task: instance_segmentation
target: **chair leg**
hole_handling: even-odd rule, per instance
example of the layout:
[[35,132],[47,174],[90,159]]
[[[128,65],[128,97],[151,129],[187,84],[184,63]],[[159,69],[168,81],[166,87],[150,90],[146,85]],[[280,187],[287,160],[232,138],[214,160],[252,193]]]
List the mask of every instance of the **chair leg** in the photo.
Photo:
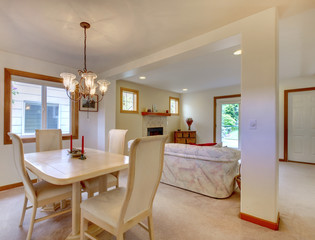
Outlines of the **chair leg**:
[[124,233],[121,233],[116,236],[116,240],[124,240]]
[[94,192],[92,191],[88,191],[88,198],[90,198],[94,196]]
[[26,196],[25,196],[23,208],[21,217],[19,226],[21,227],[23,225],[26,209],[28,200]]
[[34,203],[33,205],[33,209],[32,213],[31,220],[27,236],[26,240],[30,240],[32,235],[34,224],[36,215],[37,207],[37,203]]
[[148,228],[149,232],[150,240],[154,240],[154,236],[153,223],[152,212],[148,217]]
[[119,179],[120,171],[118,171],[117,175],[116,178],[117,176],[117,181],[116,188],[120,187],[119,186]]
[[80,236],[80,240],[87,240],[87,238],[84,233],[88,230],[88,220],[83,217],[83,215],[81,215],[81,223]]
[[61,200],[60,205],[60,209],[65,209],[67,205],[67,204],[66,200]]

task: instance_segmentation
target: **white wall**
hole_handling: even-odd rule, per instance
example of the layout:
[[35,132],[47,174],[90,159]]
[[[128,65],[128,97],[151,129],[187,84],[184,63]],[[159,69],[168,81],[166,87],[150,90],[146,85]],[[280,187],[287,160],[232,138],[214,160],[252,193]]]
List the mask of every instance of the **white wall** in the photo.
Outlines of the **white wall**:
[[[3,145],[3,123],[4,109],[4,68],[8,68],[40,74],[51,76],[58,77],[61,72],[69,72],[76,73],[78,69],[75,69],[34,59],[1,51],[0,52],[0,123],[0,186],[12,184],[17,182],[21,182],[20,178],[19,178],[12,160],[12,149],[11,145]],[[93,147],[97,146],[98,141],[97,137],[98,133],[98,117],[97,113],[90,113],[89,117],[88,119],[85,112],[79,112],[79,131],[80,139],[75,141],[74,142],[74,146],[81,147],[81,136],[85,135],[85,147]],[[35,151],[35,143],[24,144],[24,149],[26,153]],[[69,148],[69,141],[63,141],[63,148]]]
[[182,113],[181,124],[181,129],[187,131],[188,127],[185,120],[190,117],[193,118],[193,123],[190,129],[196,131],[197,137],[197,143],[202,143],[213,142],[213,98],[216,96],[220,96],[236,94],[240,94],[240,85],[238,86],[226,87],[222,88],[212,89],[200,92],[192,93],[186,93],[182,94],[181,101],[182,101],[181,108]]
[[[112,129],[116,128],[116,81],[111,81],[111,83],[109,86],[108,90],[105,94],[103,100],[100,102],[98,116],[98,125],[97,140],[98,138],[97,148],[101,150],[108,150],[108,133],[110,129]],[[100,73],[99,75],[98,73],[98,79],[103,79],[107,77],[104,73]]]

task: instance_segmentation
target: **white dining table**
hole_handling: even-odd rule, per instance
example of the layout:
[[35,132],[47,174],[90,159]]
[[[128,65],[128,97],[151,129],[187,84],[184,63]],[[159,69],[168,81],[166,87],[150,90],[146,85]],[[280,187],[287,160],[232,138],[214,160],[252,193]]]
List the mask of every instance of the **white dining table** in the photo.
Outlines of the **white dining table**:
[[[72,232],[66,239],[80,239],[80,211],[81,189],[80,181],[96,177],[102,176],[106,174],[129,168],[129,157],[124,155],[106,152],[98,150],[86,148],[85,150],[86,160],[71,157],[66,149],[42,152],[28,153],[24,155],[26,167],[35,174],[42,179],[53,184],[60,185],[72,184]],[[100,180],[100,192],[105,191],[104,186],[106,182],[106,178],[105,176],[101,182]]]

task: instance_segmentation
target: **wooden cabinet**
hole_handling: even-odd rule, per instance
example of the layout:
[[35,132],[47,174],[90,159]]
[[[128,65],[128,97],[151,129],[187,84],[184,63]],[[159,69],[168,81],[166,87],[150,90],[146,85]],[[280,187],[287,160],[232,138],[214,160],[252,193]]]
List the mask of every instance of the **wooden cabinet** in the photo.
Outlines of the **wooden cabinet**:
[[181,143],[185,144],[192,143],[196,143],[196,131],[174,131],[174,143]]

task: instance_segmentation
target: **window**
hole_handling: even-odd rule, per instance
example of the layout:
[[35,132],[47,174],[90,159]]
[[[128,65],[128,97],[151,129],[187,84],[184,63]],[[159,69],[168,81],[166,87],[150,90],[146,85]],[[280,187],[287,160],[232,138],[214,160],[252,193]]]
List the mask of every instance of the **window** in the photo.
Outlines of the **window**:
[[74,139],[78,137],[78,104],[70,101],[62,85],[62,79],[41,75],[25,72],[9,69],[5,69],[5,83],[4,132],[4,144],[10,144],[11,142],[6,132],[11,132],[15,133],[21,137],[23,142],[35,142],[35,129],[61,129],[63,134],[63,139],[68,139],[72,133]]
[[123,113],[138,113],[139,97],[139,92],[136,90],[124,88],[120,88],[120,112]]
[[179,115],[179,98],[169,97],[169,109],[171,114],[175,115]]

